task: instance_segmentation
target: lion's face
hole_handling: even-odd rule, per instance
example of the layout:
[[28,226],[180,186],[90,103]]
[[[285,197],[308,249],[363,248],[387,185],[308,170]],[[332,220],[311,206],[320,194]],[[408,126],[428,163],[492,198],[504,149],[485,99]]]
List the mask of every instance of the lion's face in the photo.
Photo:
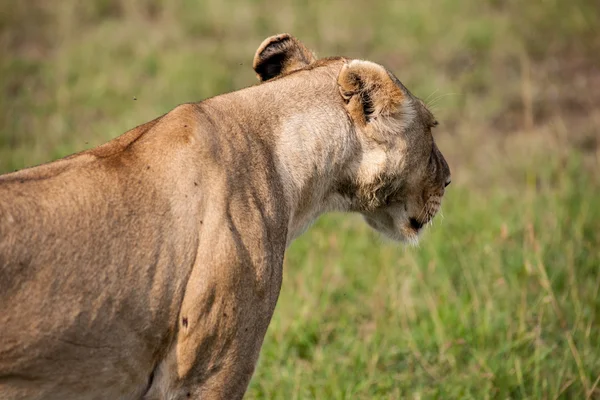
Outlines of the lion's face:
[[[399,134],[399,138],[393,142],[386,150],[386,160],[382,165],[379,171],[372,174],[370,186],[377,185],[375,207],[364,207],[360,211],[369,225],[392,239],[412,243],[417,243],[419,234],[424,226],[431,221],[439,210],[446,186],[450,183],[450,170],[443,156],[437,147],[432,136],[430,127],[417,123],[411,128]],[[359,192],[364,194],[368,188]]]
[[364,206],[360,211],[369,225],[393,239],[417,244],[419,234],[424,226],[430,222],[440,209],[445,190],[450,183],[451,179],[449,166],[437,146],[432,135],[432,130],[438,123],[422,101],[415,97],[390,73],[393,82],[402,90],[406,97],[398,112],[391,117],[397,120],[396,130],[387,134],[388,140],[381,143],[364,139],[371,144],[364,157],[367,161],[372,158],[372,153],[377,152],[384,161],[378,167],[364,165],[363,168],[371,171],[371,175],[358,180],[366,182],[366,188],[358,192],[365,193],[370,189],[375,196],[371,204],[361,202]]
[[438,123],[422,101],[411,94],[392,73],[379,65],[365,61],[353,60],[343,67],[338,80],[340,91],[350,114],[355,121],[361,149],[348,177],[352,189],[344,194],[353,196],[352,209],[363,214],[368,224],[392,239],[412,243],[416,243],[424,225],[430,222],[439,210],[444,192],[450,181],[450,171],[447,163],[434,141],[432,130]]
[[316,60],[310,51],[296,39],[286,34],[270,37],[259,47],[254,60],[254,68],[262,82],[305,70],[310,71],[317,67],[330,69],[331,77],[337,76],[338,98],[334,102],[343,106],[352,122],[350,135],[354,137],[355,147],[351,152],[352,156],[335,182],[334,189],[350,210],[361,213],[369,225],[393,239],[416,244],[423,226],[430,222],[439,210],[446,186],[450,183],[450,169],[434,141],[431,129],[437,125],[437,121],[421,100],[415,97],[394,75],[381,65],[367,61],[339,58]]

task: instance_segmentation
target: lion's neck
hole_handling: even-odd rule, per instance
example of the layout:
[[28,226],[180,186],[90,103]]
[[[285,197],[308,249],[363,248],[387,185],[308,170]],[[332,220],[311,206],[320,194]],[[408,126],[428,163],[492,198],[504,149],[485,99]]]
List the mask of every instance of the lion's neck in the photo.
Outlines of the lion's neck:
[[302,233],[323,213],[329,211],[345,211],[348,207],[347,201],[337,193],[335,186],[346,168],[354,147],[353,141],[346,115],[340,110],[325,110],[314,107],[304,110],[298,110],[298,114],[284,123],[276,136],[276,148],[278,169],[284,183],[284,189],[290,210],[290,218],[288,229],[287,245]]
[[241,125],[246,126],[273,146],[274,160],[278,174],[281,178],[289,215],[287,246],[305,230],[323,213],[329,211],[344,211],[349,209],[349,201],[335,191],[337,186],[348,169],[349,162],[358,150],[357,141],[348,117],[341,104],[334,103],[339,93],[334,78],[330,77],[321,81],[307,83],[306,79],[299,77],[296,85],[291,78],[259,85],[210,100],[211,104],[223,100],[229,109],[235,109]]

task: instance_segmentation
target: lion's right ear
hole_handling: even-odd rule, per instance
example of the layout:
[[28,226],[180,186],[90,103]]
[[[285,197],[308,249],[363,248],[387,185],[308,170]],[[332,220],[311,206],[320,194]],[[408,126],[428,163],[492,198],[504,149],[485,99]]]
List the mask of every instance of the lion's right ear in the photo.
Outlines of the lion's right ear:
[[410,100],[393,80],[387,70],[380,65],[372,62],[359,60],[353,60],[343,66],[338,76],[338,87],[349,114],[356,123],[361,126],[367,126],[372,122],[377,124],[379,130],[387,128],[398,128],[382,125],[381,121],[392,120],[407,123],[413,114]]
[[253,62],[253,67],[258,76],[259,80],[266,81],[282,74],[291,72],[305,67],[315,61],[315,57],[302,43],[292,36],[284,33],[270,37],[264,40],[256,51]]

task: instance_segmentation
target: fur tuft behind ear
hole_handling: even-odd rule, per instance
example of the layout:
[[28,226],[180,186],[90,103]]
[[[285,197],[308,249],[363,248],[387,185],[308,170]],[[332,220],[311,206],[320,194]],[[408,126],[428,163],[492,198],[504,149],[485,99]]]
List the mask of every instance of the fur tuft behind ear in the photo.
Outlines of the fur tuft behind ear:
[[253,62],[253,67],[260,81],[266,81],[283,74],[306,67],[316,60],[314,56],[300,41],[290,35],[285,33],[269,37],[264,40],[256,51]]
[[352,118],[360,125],[364,125],[381,117],[391,116],[398,113],[401,109],[410,107],[410,100],[392,79],[385,68],[372,62],[359,60],[353,60],[343,66],[338,77],[338,83],[341,96],[347,104],[347,108]]

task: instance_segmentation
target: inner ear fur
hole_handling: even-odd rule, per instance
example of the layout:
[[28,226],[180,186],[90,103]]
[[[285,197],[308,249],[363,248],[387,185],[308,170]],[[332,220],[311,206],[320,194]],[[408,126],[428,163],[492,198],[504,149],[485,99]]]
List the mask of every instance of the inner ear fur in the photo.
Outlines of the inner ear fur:
[[378,117],[396,114],[408,100],[400,88],[393,82],[385,68],[369,61],[353,60],[342,67],[338,77],[339,90],[347,106],[348,111],[355,122],[361,125],[366,125]]
[[285,33],[269,37],[264,40],[256,51],[253,62],[253,67],[260,81],[266,81],[283,74],[288,73],[306,67],[316,60],[314,55],[298,40],[289,34]]

